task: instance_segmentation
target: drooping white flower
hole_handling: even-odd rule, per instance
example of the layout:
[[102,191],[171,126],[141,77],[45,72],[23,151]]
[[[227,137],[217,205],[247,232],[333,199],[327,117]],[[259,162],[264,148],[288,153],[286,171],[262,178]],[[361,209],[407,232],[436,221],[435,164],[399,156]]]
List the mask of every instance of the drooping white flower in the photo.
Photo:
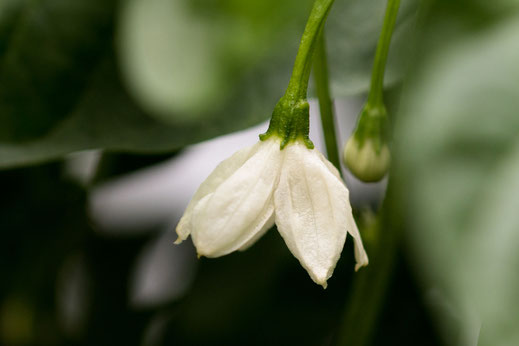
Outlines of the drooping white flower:
[[275,224],[290,250],[315,282],[325,287],[327,279],[331,276],[343,247],[348,232],[354,238],[355,246],[356,269],[368,264],[368,259],[358,230],[353,217],[349,200],[349,193],[336,168],[316,149],[310,149],[300,140],[292,141],[281,150],[279,137],[272,136],[248,148],[242,149],[220,164],[202,184],[189,204],[177,227],[178,244],[190,235],[200,256],[217,257],[238,250],[245,250]]

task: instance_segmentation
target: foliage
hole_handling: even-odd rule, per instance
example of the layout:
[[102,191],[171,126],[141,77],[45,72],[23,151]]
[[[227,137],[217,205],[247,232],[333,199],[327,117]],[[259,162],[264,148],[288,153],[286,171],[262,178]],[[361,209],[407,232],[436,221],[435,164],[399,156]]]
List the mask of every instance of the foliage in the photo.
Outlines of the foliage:
[[[424,281],[425,289],[436,290],[441,302],[435,308],[447,339],[451,344],[473,344],[479,338],[479,345],[515,345],[519,339],[517,331],[519,277],[516,269],[519,262],[517,247],[519,240],[517,212],[519,154],[517,139],[519,131],[518,102],[517,93],[519,89],[519,46],[516,39],[519,29],[517,11],[490,17],[483,4],[452,4],[441,2],[432,9],[428,19],[421,54],[409,83],[408,92],[403,95],[403,110],[399,117],[395,140],[400,164],[395,172],[396,180],[403,179],[400,186],[406,213],[402,216],[409,222],[409,245],[416,263],[416,269]],[[450,15],[449,21],[439,21],[447,11]],[[439,36],[444,37],[449,32],[449,40],[439,40]]]
[[[348,296],[354,288],[350,241],[326,291],[313,285],[272,230],[251,249],[216,260],[201,259],[192,270],[194,278],[184,294],[142,309],[129,304],[130,281],[144,248],[155,239],[160,227],[143,228],[137,236],[110,237],[90,218],[86,206],[92,188],[171,157],[187,145],[243,129],[267,119],[287,85],[297,46],[312,1],[308,0],[126,0],[2,0],[0,6],[0,229],[3,238],[0,244],[0,343],[19,345],[198,345],[333,344],[340,332]],[[446,0],[416,2],[403,1],[389,55],[386,86],[397,86],[385,95],[393,131],[391,147],[392,164],[379,232],[402,232],[403,241],[394,258],[394,272],[388,272],[389,290],[379,297],[383,309],[369,336],[373,345],[517,345],[519,312],[518,240],[519,110],[519,14],[518,1]],[[336,0],[326,27],[331,90],[334,97],[351,97],[367,91],[371,66],[385,5],[383,0]],[[62,274],[70,261],[82,269],[83,317],[72,328],[63,325],[61,283]],[[65,178],[63,159],[70,153],[87,149],[103,149],[103,158],[93,183],[85,188]]]
[[[87,149],[102,149],[131,152],[162,152],[175,150],[185,145],[250,126],[266,119],[286,87],[300,36],[311,4],[311,0],[269,1],[259,0],[241,1],[133,0],[124,2],[80,0],[7,0],[0,5],[0,168],[19,166],[59,158],[70,152]],[[334,85],[338,95],[366,90],[370,71],[369,57],[374,51],[380,23],[376,18],[383,16],[383,0],[361,1],[337,2],[329,26],[333,74],[337,79]],[[401,61],[394,61],[392,65],[401,66]]]

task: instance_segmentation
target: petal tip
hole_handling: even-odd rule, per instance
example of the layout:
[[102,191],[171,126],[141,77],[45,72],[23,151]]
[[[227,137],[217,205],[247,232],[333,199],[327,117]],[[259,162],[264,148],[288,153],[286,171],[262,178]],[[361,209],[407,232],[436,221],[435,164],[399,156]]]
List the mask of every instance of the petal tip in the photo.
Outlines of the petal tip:
[[360,268],[367,266],[369,264],[369,260],[367,258],[361,262],[357,263],[356,262],[355,268],[356,273]]
[[333,268],[331,271],[327,271],[325,275],[324,276],[322,272],[321,275],[318,275],[314,272],[312,272],[307,269],[307,271],[313,281],[317,284],[323,287],[323,289],[326,289],[328,285],[327,282],[327,280],[332,276]]
[[309,272],[311,278],[313,282],[319,285],[324,289],[326,289],[328,285],[327,282],[327,281],[329,278],[329,276],[322,277],[318,277],[314,275],[313,275]]
[[175,244],[179,244],[185,240],[187,239],[191,232],[189,224],[190,222],[190,218],[186,218],[184,215],[180,220],[175,230],[176,234],[177,234],[177,238],[174,243]]
[[177,245],[180,244],[185,240],[186,240],[189,235],[189,233],[185,234],[186,233],[182,231],[183,227],[183,223],[181,220],[178,225],[176,229],[177,239],[173,243]]

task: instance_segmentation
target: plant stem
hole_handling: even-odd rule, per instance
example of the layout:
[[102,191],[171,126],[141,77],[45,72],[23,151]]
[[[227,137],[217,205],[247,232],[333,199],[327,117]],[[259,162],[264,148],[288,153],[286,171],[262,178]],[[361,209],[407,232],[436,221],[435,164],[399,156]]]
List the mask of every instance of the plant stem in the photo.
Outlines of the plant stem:
[[367,103],[368,104],[374,107],[379,106],[383,104],[383,83],[386,63],[390,44],[392,35],[396,21],[397,16],[400,3],[400,0],[388,0],[384,21],[380,37],[377,45],[372,73],[370,90]]
[[265,133],[260,135],[260,140],[267,140],[271,135],[276,135],[282,139],[280,146],[281,150],[289,143],[298,139],[302,140],[308,149],[313,149],[314,145],[309,138],[309,105],[307,101],[307,92],[312,64],[312,60],[317,41],[323,29],[325,21],[334,0],[315,0],[301,40],[290,81],[284,96],[279,100],[274,109],[268,129]]
[[[336,345],[347,345],[364,346],[369,344],[373,335],[373,329],[376,325],[383,301],[388,288],[395,263],[402,227],[398,219],[401,214],[398,203],[386,203],[395,200],[394,178],[388,186],[385,203],[378,218],[372,243],[366,245],[370,258],[370,265],[356,275],[351,292],[336,340]],[[386,62],[391,39],[397,16],[400,0],[388,0],[381,34],[377,46],[372,74],[371,85],[367,101],[355,132],[359,132],[359,127],[368,126],[361,121],[367,122],[369,126],[375,120],[385,119],[385,107],[383,101],[383,84]],[[380,131],[377,127],[374,132],[380,135]],[[363,135],[370,130],[360,131]]]
[[327,155],[329,160],[340,172],[341,170],[339,155],[337,145],[337,141],[333,105],[330,94],[327,62],[324,29],[318,39],[314,59],[314,77],[319,104],[321,121],[325,140]]
[[315,49],[316,43],[324,25],[325,20],[334,0],[316,0],[313,6],[302,37],[291,77],[285,96],[289,99],[295,102],[306,99],[309,79],[312,63],[312,55]]
[[[352,289],[340,324],[335,342],[335,346],[365,346],[370,344],[386,294],[390,286],[392,274],[395,267],[402,229],[399,219],[401,214],[399,210],[400,206],[395,203],[385,203],[377,220],[375,241],[367,248],[370,258],[370,264],[355,275]],[[389,190],[395,190],[389,185],[386,201],[394,201],[396,196]]]

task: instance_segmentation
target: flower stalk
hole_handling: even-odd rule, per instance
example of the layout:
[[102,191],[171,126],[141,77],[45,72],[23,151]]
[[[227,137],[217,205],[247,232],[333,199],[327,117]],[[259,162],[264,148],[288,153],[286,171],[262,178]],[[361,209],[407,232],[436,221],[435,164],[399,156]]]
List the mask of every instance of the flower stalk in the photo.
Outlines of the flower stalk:
[[400,0],[389,0],[386,9],[382,31],[377,45],[374,63],[372,71],[370,91],[368,97],[367,104],[371,106],[369,107],[376,108],[380,106],[384,107],[383,100],[383,83],[386,65],[391,39],[393,33],[400,4]]
[[333,103],[330,95],[327,60],[326,55],[326,46],[324,30],[323,30],[317,43],[314,59],[314,77],[317,95],[319,103],[321,120],[325,141],[327,156],[331,163],[340,171],[340,163],[339,154],[337,146],[337,141]]
[[362,110],[355,131],[346,144],[344,150],[344,161],[352,173],[361,180],[367,182],[375,182],[381,180],[386,174],[389,169],[390,161],[390,154],[388,144],[388,121],[386,108],[383,99],[383,84],[388,52],[401,0],[388,0],[382,31],[377,46],[372,73],[370,89],[367,101]]
[[[377,324],[384,300],[386,296],[397,259],[397,253],[399,246],[403,227],[398,216],[402,214],[401,207],[398,203],[385,203],[389,201],[398,200],[394,186],[396,180],[392,179],[389,184],[384,204],[375,222],[370,226],[373,237],[366,242],[366,246],[370,254],[371,266],[359,274],[353,284],[350,296],[346,303],[343,317],[334,344],[338,346],[347,345],[354,345],[363,346],[372,344],[373,330]],[[389,150],[386,143],[387,139],[387,115],[383,100],[383,79],[389,46],[398,11],[400,0],[388,0],[382,32],[377,47],[371,82],[371,87],[367,102],[363,109],[355,132],[346,145],[346,163],[353,173],[365,181],[376,181],[382,178],[389,168]]]
[[309,106],[307,100],[307,92],[312,64],[312,58],[324,25],[326,19],[334,0],[316,0],[312,9],[301,40],[290,81],[284,96],[279,101],[274,109],[269,127],[266,133],[260,135],[260,140],[265,140],[273,135],[277,135],[282,139],[281,144],[281,150],[290,142],[299,139],[303,141],[308,149],[313,149],[314,145],[309,138]]

